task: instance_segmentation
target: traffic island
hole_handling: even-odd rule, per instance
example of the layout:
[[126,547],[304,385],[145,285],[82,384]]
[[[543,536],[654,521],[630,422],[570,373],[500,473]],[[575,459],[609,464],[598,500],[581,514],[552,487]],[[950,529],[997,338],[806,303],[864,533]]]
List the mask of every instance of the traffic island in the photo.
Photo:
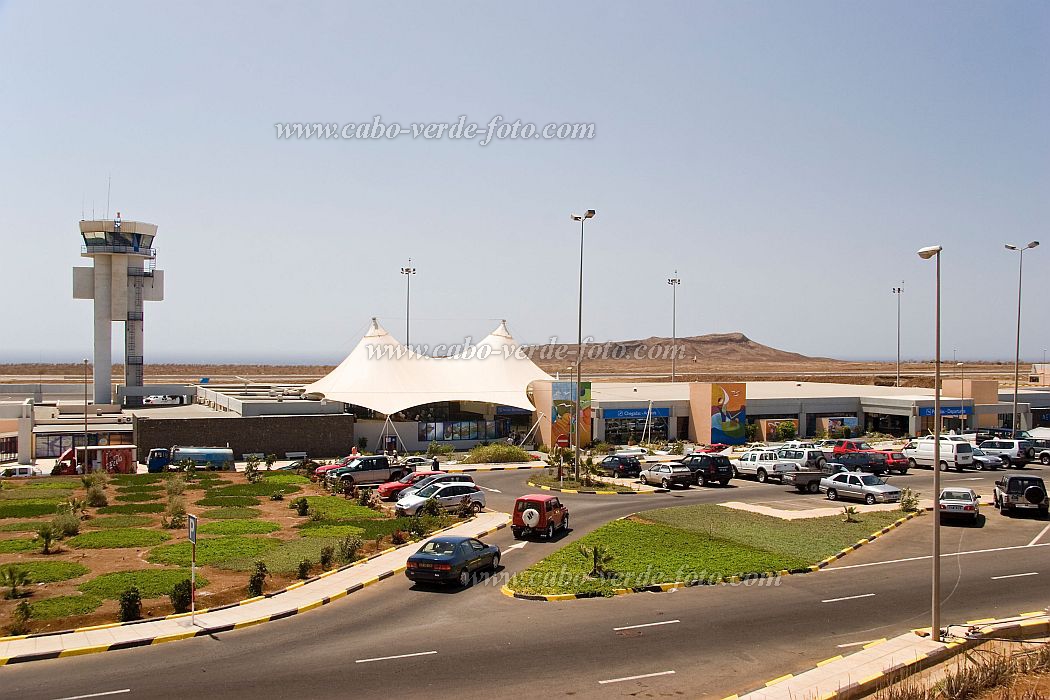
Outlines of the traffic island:
[[574,494],[601,495],[627,495],[651,493],[666,493],[667,489],[657,489],[648,485],[627,483],[626,480],[592,480],[588,482],[580,482],[573,479],[559,479],[555,475],[534,475],[529,477],[528,486],[542,490]]

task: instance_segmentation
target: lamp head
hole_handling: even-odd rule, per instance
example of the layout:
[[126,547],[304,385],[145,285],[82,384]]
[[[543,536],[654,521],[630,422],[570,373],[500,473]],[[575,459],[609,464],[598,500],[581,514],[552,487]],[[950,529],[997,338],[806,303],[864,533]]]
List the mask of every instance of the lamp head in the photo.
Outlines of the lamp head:
[[1031,241],[1033,242],[1029,242],[1026,248],[1031,249],[1036,247],[1039,245],[1039,241]]
[[1015,251],[1018,250],[1018,246],[1011,244],[1005,244],[1006,249]]
[[921,249],[917,252],[920,258],[925,259],[929,259],[939,254],[942,250],[942,246],[928,246]]

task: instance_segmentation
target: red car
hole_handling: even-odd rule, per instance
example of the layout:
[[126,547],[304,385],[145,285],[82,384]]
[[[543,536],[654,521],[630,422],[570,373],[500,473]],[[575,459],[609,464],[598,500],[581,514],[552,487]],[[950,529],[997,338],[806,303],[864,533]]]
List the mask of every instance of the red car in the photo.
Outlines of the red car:
[[715,453],[722,452],[730,446],[725,444],[720,443],[716,443],[698,449],[695,451],[703,453]]
[[557,530],[567,531],[569,527],[569,514],[568,510],[557,497],[547,494],[527,494],[516,499],[512,520],[512,531],[515,539],[520,539],[529,534],[534,533],[540,534],[550,541]]
[[839,454],[853,452],[869,452],[874,450],[870,444],[860,439],[840,439],[835,441],[833,449],[833,454]]
[[417,471],[415,472],[410,472],[400,479],[395,481],[386,482],[377,487],[377,492],[380,498],[384,500],[396,500],[402,491],[429,476],[441,474],[444,472],[430,471]]
[[874,452],[885,455],[886,459],[886,471],[895,471],[902,475],[907,473],[909,466],[908,460],[900,451],[884,450],[875,450]]
[[317,467],[312,473],[311,478],[315,480],[323,480],[325,473],[331,470],[343,467],[349,464],[359,457],[356,455],[352,455],[343,458],[332,464],[324,465]]

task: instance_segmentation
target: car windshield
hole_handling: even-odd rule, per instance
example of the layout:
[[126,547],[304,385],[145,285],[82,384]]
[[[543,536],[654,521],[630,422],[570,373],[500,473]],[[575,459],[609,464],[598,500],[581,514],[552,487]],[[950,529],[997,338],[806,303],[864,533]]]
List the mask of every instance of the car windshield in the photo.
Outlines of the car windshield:
[[886,483],[881,479],[873,475],[866,475],[861,477],[860,476],[862,483],[866,486],[873,486],[882,485]]
[[452,543],[444,541],[429,541],[420,548],[419,553],[435,555],[449,555],[454,553],[455,545]]
[[949,500],[972,501],[973,499],[969,492],[965,491],[947,491],[942,492],[941,500]]
[[979,448],[973,448],[971,453],[975,456],[988,456]]
[[861,450],[870,450],[872,449],[870,445],[868,443],[864,442],[859,442],[861,443],[857,443],[857,448]]
[[433,495],[440,488],[441,484],[431,484],[417,491],[415,495],[425,498],[428,498]]
[[400,479],[399,478],[398,483],[409,484],[415,481],[425,477],[410,472]]

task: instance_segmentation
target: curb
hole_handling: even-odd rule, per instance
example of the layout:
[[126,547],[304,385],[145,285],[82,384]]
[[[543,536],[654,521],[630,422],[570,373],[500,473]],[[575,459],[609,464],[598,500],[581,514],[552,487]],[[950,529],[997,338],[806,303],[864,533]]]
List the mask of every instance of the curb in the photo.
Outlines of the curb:
[[573,494],[600,495],[637,495],[661,493],[666,493],[670,490],[659,488],[650,491],[631,491],[625,492],[604,490],[604,491],[595,490],[567,489],[536,484],[530,481],[526,484],[531,487],[538,488],[542,490]]
[[501,587],[501,593],[508,597],[524,600],[549,602],[620,596],[643,592],[658,593],[678,589],[709,585],[734,584],[771,578],[812,573],[825,568],[839,559],[867,544],[876,540],[914,518],[919,516],[923,511],[917,511],[903,516],[884,528],[811,566],[788,570],[757,572],[752,572],[709,580],[679,581],[627,588],[613,589],[608,596],[598,592],[588,593],[564,594],[547,595],[518,593],[506,585]]
[[[263,617],[236,623],[198,629],[191,631],[105,645],[68,649],[37,654],[30,654],[0,659],[0,666],[145,646],[224,632],[282,619],[317,608],[349,595],[404,571],[406,567],[401,566],[305,605]],[[282,589],[259,596],[216,607],[196,610],[197,615],[227,610],[276,596],[357,566],[397,550],[417,544],[424,540],[412,540],[401,545],[387,549],[338,568],[292,584]],[[119,622],[72,629],[17,636],[0,637],[0,642],[6,642],[140,625],[144,623],[184,618],[192,614],[188,612],[127,622]],[[505,522],[475,535],[480,538],[509,526],[509,522]],[[424,539],[471,521],[470,520],[430,532]]]
[[[1020,613],[1016,618],[984,619],[967,622],[968,634],[963,637],[955,637],[939,651],[917,654],[912,661],[902,663],[865,678],[847,683],[836,690],[820,695],[821,700],[846,700],[867,695],[879,689],[900,681],[908,676],[944,662],[960,653],[968,650],[990,637],[1003,637],[1016,635],[1021,638],[1035,634],[1040,635],[1050,632],[1050,619],[1044,611]],[[800,673],[790,673],[771,680],[753,691],[727,696],[722,700],[737,700],[753,692],[758,692],[784,681],[849,657],[838,655],[819,662],[812,668]],[[884,638],[863,645],[865,651],[888,640]],[[927,636],[929,632],[928,628],[914,631],[918,636]]]
[[439,469],[439,471],[450,473],[480,472],[499,471],[524,470],[544,469],[549,467],[545,463],[538,465],[514,466],[484,467],[462,467],[464,468],[455,467],[447,469]]

